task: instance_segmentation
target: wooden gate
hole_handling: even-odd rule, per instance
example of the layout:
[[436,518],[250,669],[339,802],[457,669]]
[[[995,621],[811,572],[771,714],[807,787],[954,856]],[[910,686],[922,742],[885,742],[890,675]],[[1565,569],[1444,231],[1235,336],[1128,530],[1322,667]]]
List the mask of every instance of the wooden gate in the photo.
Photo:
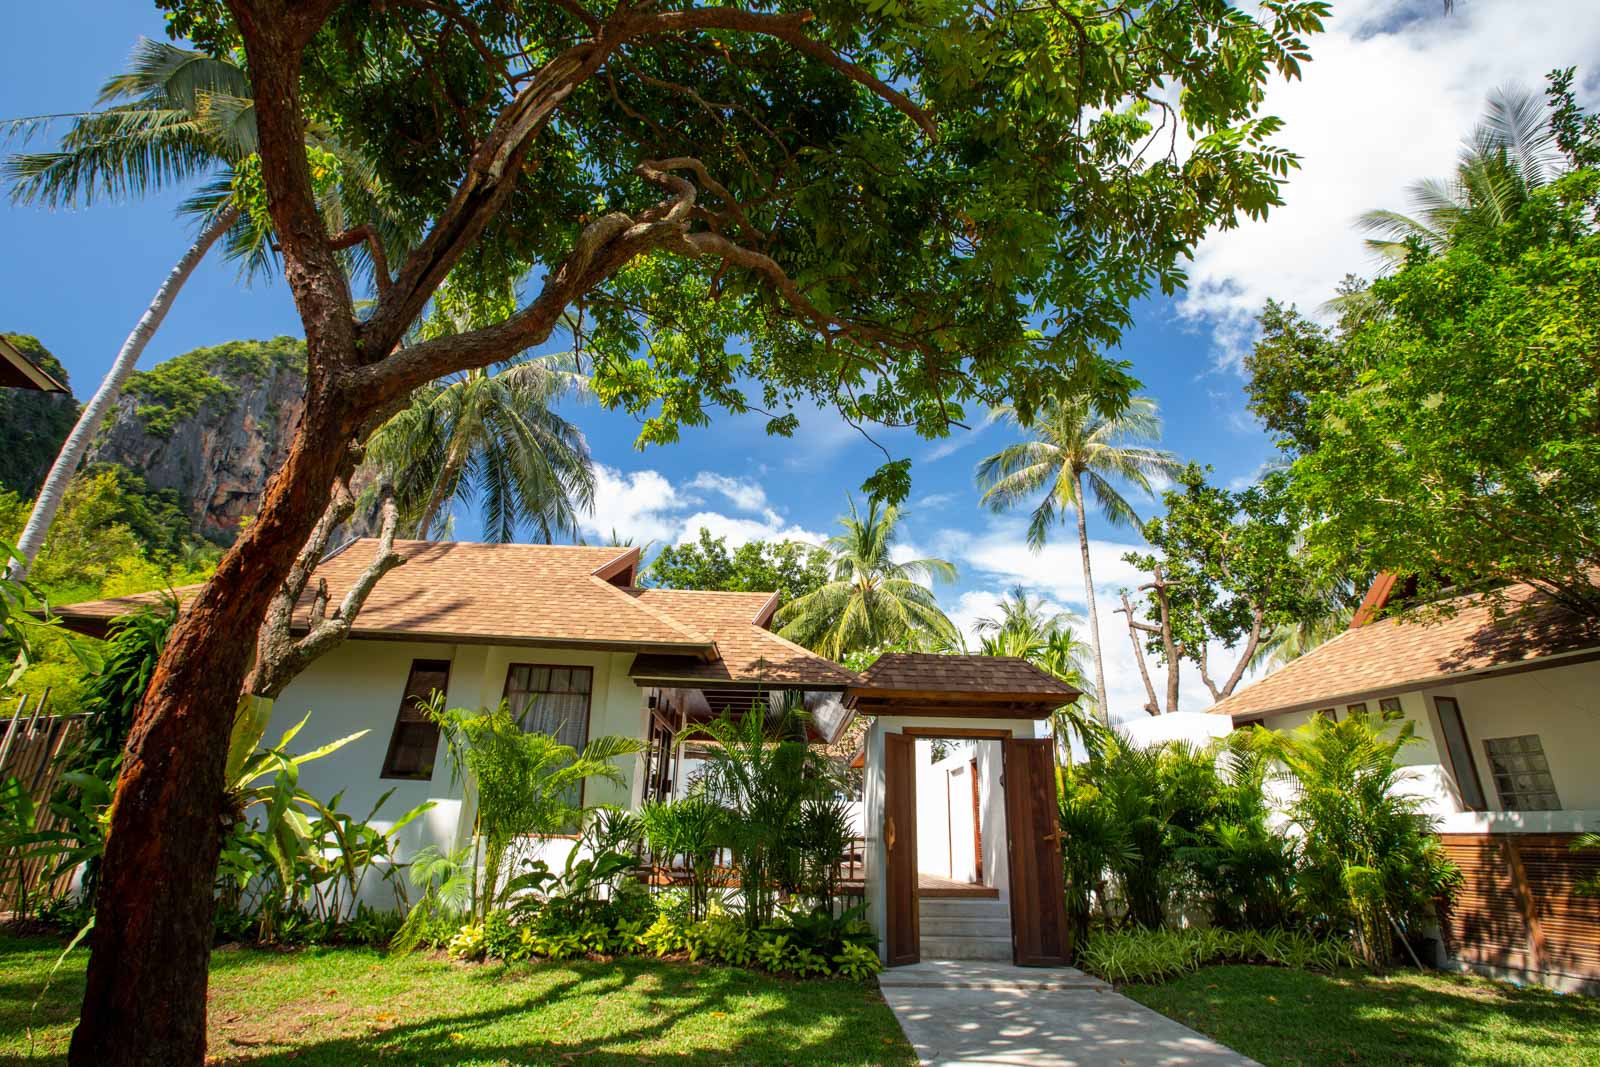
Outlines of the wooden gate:
[[1027,739],[1008,738],[1003,742],[1008,848],[1010,860],[1010,901],[1014,963],[1024,966],[1050,966],[1068,963],[1068,932],[1065,910],[1064,881],[1054,779],[1055,746],[1051,738]]
[[882,835],[886,860],[886,955],[889,966],[920,962],[920,920],[918,908],[916,847],[917,843],[915,737],[901,733],[886,733],[884,737],[885,757],[885,814]]

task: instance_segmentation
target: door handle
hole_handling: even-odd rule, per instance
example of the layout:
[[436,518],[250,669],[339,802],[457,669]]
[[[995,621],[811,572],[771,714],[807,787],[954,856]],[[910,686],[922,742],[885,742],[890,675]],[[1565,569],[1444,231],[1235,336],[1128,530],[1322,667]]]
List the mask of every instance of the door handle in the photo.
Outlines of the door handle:
[[889,817],[886,821],[885,830],[885,841],[887,849],[892,851],[895,846],[896,839],[895,824],[893,818]]

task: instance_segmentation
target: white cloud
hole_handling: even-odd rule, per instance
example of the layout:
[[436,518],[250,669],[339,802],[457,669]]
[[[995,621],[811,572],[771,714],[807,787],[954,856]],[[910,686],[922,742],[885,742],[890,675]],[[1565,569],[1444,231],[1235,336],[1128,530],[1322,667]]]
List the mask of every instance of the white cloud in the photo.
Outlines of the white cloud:
[[1284,192],[1285,205],[1260,221],[1211,235],[1198,248],[1179,313],[1211,332],[1219,365],[1235,365],[1254,333],[1253,316],[1268,297],[1291,302],[1314,314],[1346,273],[1370,274],[1373,265],[1351,220],[1373,207],[1405,208],[1407,186],[1419,179],[1450,173],[1462,138],[1480,116],[1489,89],[1512,82],[1538,89],[1549,69],[1575,65],[1592,80],[1594,55],[1600,54],[1600,5],[1588,0],[1524,0],[1518,3],[1460,3],[1447,15],[1436,0],[1417,0],[1403,9],[1392,0],[1351,0],[1336,5],[1328,32],[1313,39],[1303,80],[1270,87],[1262,110],[1286,121],[1278,142],[1303,157]]
[[914,499],[911,503],[911,507],[917,509],[932,510],[942,508],[955,501],[956,495],[952,493],[930,493]]
[[740,510],[750,512],[759,512],[767,510],[768,499],[764,488],[758,483],[748,479],[735,478],[703,470],[687,483],[687,488],[715,492],[724,496]]
[[[759,483],[703,471],[680,488],[656,470],[621,471],[598,463],[595,468],[595,506],[593,512],[580,520],[583,531],[592,537],[607,538],[614,532],[637,542],[681,543],[696,539],[702,526],[714,536],[726,537],[730,547],[737,547],[752,540],[795,540],[820,545],[825,536],[793,524],[768,505],[765,490]],[[757,517],[729,515],[697,506],[704,502],[687,489],[711,490],[725,496],[740,511],[756,513]]]

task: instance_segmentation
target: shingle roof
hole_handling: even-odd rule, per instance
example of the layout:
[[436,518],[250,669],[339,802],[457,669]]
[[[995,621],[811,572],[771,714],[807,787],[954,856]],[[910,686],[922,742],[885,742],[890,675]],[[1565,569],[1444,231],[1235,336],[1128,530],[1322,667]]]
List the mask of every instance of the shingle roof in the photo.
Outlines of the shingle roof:
[[[397,541],[395,546],[408,562],[386,574],[371,593],[351,632],[354,637],[598,647],[639,651],[632,673],[643,681],[668,680],[695,685],[753,682],[842,689],[859,681],[854,673],[764,629],[777,600],[774,594],[624,588],[607,579],[626,581],[638,556],[635,549],[453,542]],[[332,606],[372,559],[377,541],[362,538],[318,566],[297,608],[297,623],[304,625],[317,579],[326,579]],[[108,620],[162,599],[162,592],[68,605],[53,610],[74,629],[101,633]],[[202,588],[196,585],[173,591],[185,602]]]
[[997,699],[1043,697],[1066,703],[1078,695],[1078,690],[1020,658],[977,655],[944,655],[921,653],[885,653],[862,673],[860,686],[853,693],[886,695],[928,692],[957,695],[979,696]]
[[1600,638],[1592,620],[1585,620],[1524,584],[1502,591],[1516,613],[1496,624],[1488,604],[1481,595],[1458,598],[1454,616],[1432,620],[1392,618],[1351,628],[1264,678],[1216,704],[1210,711],[1235,717],[1316,708],[1383,691],[1599,648]]
[[647,653],[636,658],[630,673],[636,680],[694,685],[758,681],[785,685],[803,684],[819,688],[842,688],[859,682],[858,675],[764,628],[777,602],[773,593],[755,593],[641,589],[629,591],[641,602],[707,633],[715,641],[719,659],[698,663],[680,656]]
[[[637,549],[454,542],[396,541],[395,548],[407,562],[387,574],[372,591],[351,632],[354,637],[398,638],[670,650],[691,656],[710,656],[714,651],[712,638],[643,602],[599,576],[627,570]],[[376,539],[360,539],[319,565],[297,607],[296,622],[304,621],[319,578],[328,582],[330,604],[336,605],[376,551]],[[160,594],[145,594],[55,608],[69,625],[84,624],[84,629],[158,599]],[[182,600],[193,595],[199,586],[178,591]]]

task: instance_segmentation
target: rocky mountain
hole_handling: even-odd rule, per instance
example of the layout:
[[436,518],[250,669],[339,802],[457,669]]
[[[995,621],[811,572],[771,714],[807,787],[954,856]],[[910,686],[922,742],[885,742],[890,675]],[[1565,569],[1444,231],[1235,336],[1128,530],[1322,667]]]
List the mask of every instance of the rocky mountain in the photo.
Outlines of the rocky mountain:
[[89,463],[114,463],[141,473],[151,490],[173,490],[192,519],[196,533],[225,544],[235,536],[241,518],[255,513],[269,476],[286,460],[290,440],[303,408],[305,349],[303,341],[281,336],[269,341],[237,341],[185,353],[132,376],[88,458]]

